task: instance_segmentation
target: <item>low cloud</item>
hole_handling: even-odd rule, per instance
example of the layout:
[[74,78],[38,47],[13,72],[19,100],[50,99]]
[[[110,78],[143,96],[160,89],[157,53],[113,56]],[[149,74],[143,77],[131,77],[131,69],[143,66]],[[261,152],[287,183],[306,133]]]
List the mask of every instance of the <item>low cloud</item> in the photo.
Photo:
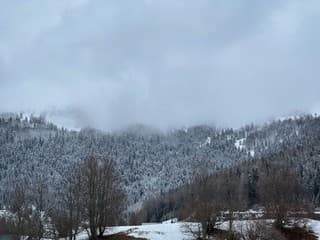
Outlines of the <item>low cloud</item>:
[[272,1],[262,2],[242,0],[236,2],[203,0],[197,1],[104,1],[100,0],[64,1],[49,1],[31,0],[26,2],[10,1],[3,3],[0,12],[0,111],[44,112],[55,119],[75,127],[90,126],[109,130],[137,123],[142,123],[161,128],[207,123],[235,127],[252,122],[262,122],[274,117],[283,116],[297,112],[319,111],[320,95],[319,67],[320,49],[318,45],[320,38],[320,31],[317,26],[320,21],[320,5],[318,1]]

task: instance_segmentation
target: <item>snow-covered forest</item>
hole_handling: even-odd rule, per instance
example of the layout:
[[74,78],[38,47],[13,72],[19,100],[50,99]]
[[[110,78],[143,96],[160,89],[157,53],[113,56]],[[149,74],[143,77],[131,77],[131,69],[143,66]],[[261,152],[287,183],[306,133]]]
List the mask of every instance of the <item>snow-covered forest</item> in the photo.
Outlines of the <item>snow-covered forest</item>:
[[319,68],[320,56],[320,1],[276,0],[267,1],[157,0],[59,0],[32,0],[26,1],[8,0],[1,1],[0,14],[0,240],[313,240],[320,239],[320,94]]
[[[208,126],[197,126],[163,132],[143,126],[134,126],[122,131],[107,133],[92,129],[84,129],[78,132],[65,129],[57,128],[54,124],[46,122],[43,117],[27,116],[16,114],[3,114],[0,120],[0,168],[1,204],[4,204],[5,198],[12,185],[16,181],[23,181],[32,184],[34,179],[43,178],[53,195],[59,187],[59,183],[70,165],[90,155],[104,156],[116,161],[118,170],[129,197],[130,205],[141,202],[147,197],[169,190],[188,182],[195,172],[203,168],[213,172],[229,166],[238,164],[243,161],[266,156],[271,153],[278,152],[287,147],[306,146],[318,140],[320,133],[320,118],[309,115],[275,121],[261,126],[249,125],[239,129],[219,129]],[[312,175],[318,168],[316,155],[298,163],[305,176]],[[316,181],[309,186],[318,186]],[[315,180],[311,178],[308,182]]]
[[[23,199],[28,198],[28,203],[31,208],[31,212],[39,210],[42,227],[52,225],[53,218],[52,211],[60,208],[65,197],[64,192],[70,177],[76,179],[75,170],[87,157],[103,158],[113,162],[119,179],[119,185],[126,196],[121,216],[114,224],[124,223],[158,222],[170,218],[189,219],[202,201],[193,196],[202,196],[199,189],[212,194],[221,186],[230,187],[228,191],[222,187],[219,193],[219,203],[230,199],[229,205],[219,206],[226,211],[245,210],[262,204],[264,200],[260,189],[267,189],[274,183],[268,183],[269,175],[278,180],[278,185],[282,187],[279,191],[285,193],[286,201],[290,202],[291,193],[285,192],[286,187],[279,183],[288,181],[286,174],[291,176],[290,185],[296,188],[302,187],[303,197],[311,206],[319,206],[320,195],[319,154],[320,118],[312,115],[305,115],[272,121],[263,125],[248,125],[238,129],[222,129],[204,125],[171,130],[166,132],[140,125],[134,126],[121,131],[105,132],[93,129],[85,129],[74,131],[58,127],[39,116],[6,113],[0,116],[0,164],[1,208],[9,212],[21,210],[13,200],[23,195]],[[208,195],[211,202],[216,196]],[[49,234],[42,230],[41,235]],[[293,185],[296,178],[298,185]],[[272,203],[272,198],[267,201]],[[236,204],[230,200],[236,200]]]

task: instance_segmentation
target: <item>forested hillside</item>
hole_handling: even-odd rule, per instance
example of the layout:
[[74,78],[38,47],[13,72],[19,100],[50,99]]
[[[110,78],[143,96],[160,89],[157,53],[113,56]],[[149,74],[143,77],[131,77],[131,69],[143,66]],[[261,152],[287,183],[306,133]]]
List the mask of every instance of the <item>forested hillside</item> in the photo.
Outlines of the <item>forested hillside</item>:
[[320,205],[320,139],[318,138],[293,147],[285,146],[279,152],[267,153],[263,156],[248,159],[210,174],[205,171],[201,171],[192,177],[192,181],[166,193],[156,195],[145,201],[141,210],[132,215],[132,223],[147,222],[156,222],[175,217],[179,219],[192,219],[196,221],[201,221],[205,216],[222,211],[244,211],[258,207],[271,207],[272,211],[276,211],[276,206],[285,211],[291,208],[296,210],[303,206],[307,206],[311,210]]
[[[268,156],[272,153],[277,153],[285,148],[293,148],[297,146],[304,148],[319,139],[320,133],[320,117],[309,115],[275,121],[261,126],[249,125],[239,129],[220,129],[210,126],[197,126],[164,132],[143,126],[133,126],[122,131],[108,133],[92,129],[84,129],[80,131],[71,131],[59,128],[53,124],[46,122],[45,117],[26,116],[19,114],[2,114],[0,120],[0,167],[1,205],[5,204],[6,198],[13,184],[22,181],[29,184],[31,192],[32,186],[40,182],[49,186],[47,194],[48,200],[58,192],[62,177],[67,173],[69,166],[89,155],[103,156],[114,160],[127,193],[130,205],[141,202],[147,197],[173,189],[190,181],[191,177],[204,168],[210,173],[247,160]],[[315,156],[305,157],[302,163],[296,167],[301,167],[307,181],[314,181],[313,176],[317,170]]]

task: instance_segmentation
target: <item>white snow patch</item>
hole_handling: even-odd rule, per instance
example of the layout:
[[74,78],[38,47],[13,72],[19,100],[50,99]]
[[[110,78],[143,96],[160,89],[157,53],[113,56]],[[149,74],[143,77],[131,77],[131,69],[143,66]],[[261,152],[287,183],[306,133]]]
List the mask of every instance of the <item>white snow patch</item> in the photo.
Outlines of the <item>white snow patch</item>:
[[199,145],[200,148],[204,146],[210,145],[211,143],[211,137],[207,137],[207,138],[204,143]]
[[320,221],[318,220],[309,219],[307,225],[315,234],[319,239],[320,237]]
[[130,236],[139,238],[145,238],[149,240],[169,240],[167,239],[176,240],[185,240],[189,239],[189,237],[187,233],[185,233],[184,226],[185,223],[181,223],[163,224],[159,223],[161,224],[153,224],[134,226],[128,226],[114,227],[107,230],[109,230],[106,234],[124,233],[128,234]]
[[3,209],[4,210],[0,210],[0,217],[2,218],[6,218],[7,219],[15,217],[15,215],[11,212],[7,210]]
[[245,147],[244,143],[246,139],[247,138],[242,138],[235,141],[235,147],[239,150],[241,150],[245,148],[246,146]]
[[[246,138],[242,138],[237,140],[236,140],[234,144],[237,149],[241,151],[248,148],[247,147],[245,144]],[[251,157],[254,157],[255,156],[255,152],[254,149],[250,149],[252,150],[247,150],[247,154],[250,154]]]
[[249,152],[251,157],[254,157],[255,153],[255,151],[254,150],[250,150]]

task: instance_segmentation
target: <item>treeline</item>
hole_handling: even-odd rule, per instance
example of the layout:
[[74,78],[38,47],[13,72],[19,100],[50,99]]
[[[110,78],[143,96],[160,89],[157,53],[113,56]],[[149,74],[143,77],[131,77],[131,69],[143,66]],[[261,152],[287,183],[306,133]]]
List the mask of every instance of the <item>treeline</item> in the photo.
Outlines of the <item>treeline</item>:
[[76,161],[90,155],[108,156],[117,162],[117,170],[123,180],[130,205],[138,203],[151,196],[169,191],[189,182],[194,175],[194,170],[203,167],[210,169],[211,173],[253,158],[266,156],[271,153],[280,151],[283,147],[303,145],[307,142],[312,141],[320,135],[320,117],[308,115],[281,121],[275,121],[262,126],[248,125],[238,129],[220,129],[210,126],[203,125],[163,132],[143,126],[135,126],[121,131],[108,133],[91,129],[84,129],[80,131],[70,131],[58,128],[52,124],[46,122],[45,118],[33,116],[26,117],[21,114],[0,115],[0,207],[4,203],[10,191],[11,182],[19,178],[23,179],[29,184],[44,176],[46,177],[46,183],[53,195],[58,193],[61,183],[61,179],[68,174],[66,170],[70,168]]
[[75,238],[78,233],[85,230],[89,233],[91,239],[96,239],[104,234],[106,227],[115,225],[121,223],[126,202],[126,197],[122,187],[123,186],[117,173],[114,161],[105,158],[89,156],[84,159],[71,166],[66,172],[67,173],[62,180],[62,187],[54,194],[50,193],[51,190],[47,184],[44,177],[40,177],[33,184],[29,184],[25,181],[18,179],[12,183],[11,190],[7,198],[5,205],[8,216],[1,218],[1,234],[11,234],[19,236],[28,236],[34,239],[41,239],[45,237],[56,238],[69,237],[70,240]]
[[270,154],[264,157],[252,159],[210,174],[206,168],[196,172],[193,178],[189,183],[182,186],[173,191],[161,194],[145,201],[141,210],[132,214],[130,220],[132,224],[144,222],[158,222],[175,217],[183,221],[193,221],[202,223],[203,237],[207,234],[215,227],[217,222],[223,215],[222,213],[229,213],[224,215],[224,220],[228,220],[231,231],[234,218],[234,212],[243,211],[253,208],[262,208],[264,212],[264,217],[275,219],[275,226],[281,228],[286,224],[291,214],[300,214],[304,215],[310,212],[315,206],[319,206],[320,184],[320,140],[315,140],[304,145],[291,148],[284,148],[279,152]]

